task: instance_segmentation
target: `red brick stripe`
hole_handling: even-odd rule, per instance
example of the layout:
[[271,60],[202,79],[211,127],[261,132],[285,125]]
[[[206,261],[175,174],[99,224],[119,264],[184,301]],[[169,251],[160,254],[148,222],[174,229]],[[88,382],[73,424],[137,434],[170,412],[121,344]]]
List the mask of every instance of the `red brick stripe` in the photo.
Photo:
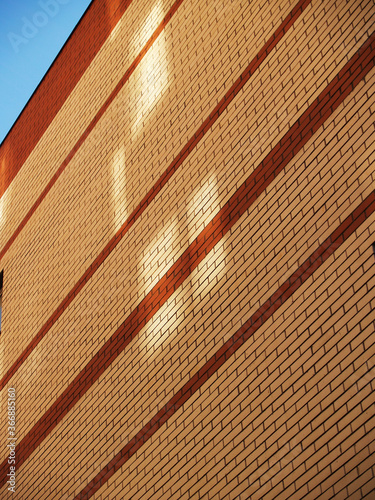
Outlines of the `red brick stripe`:
[[173,416],[191,396],[199,390],[203,385],[243,345],[279,308],[344,242],[375,210],[375,192],[372,192],[361,204],[323,243],[283,284],[253,315],[204,365],[171,399],[117,454],[90,482],[73,500],[86,500],[91,497],[144,445],[167,420]]
[[[282,34],[286,32],[312,0],[300,0],[300,1],[237,80],[188,142],[172,162],[164,173],[113,237],[72,289],[62,301],[58,307],[3,377],[0,383],[0,391],[4,387],[22,364],[27,358],[68,306],[94,274],[139,217],[162,189],[207,132],[242,88],[275,46]],[[75,148],[60,168],[61,172],[57,172],[39,199],[37,203],[39,205],[62,171],[75,153]],[[25,219],[0,254],[0,260],[29,219]],[[26,217],[30,218],[37,207],[35,204]],[[164,25],[167,22],[165,18]]]
[[136,58],[120,80],[105,102],[99,110],[70,152],[52,177],[47,185],[39,196],[11,237],[0,252],[0,260],[1,260],[27,223],[65,169],[94,128],[120,91],[128,80],[156,39],[175,13],[184,0],[177,0],[170,10]]
[[[324,90],[269,154],[257,167],[201,233],[115,332],[27,434],[16,448],[19,467],[23,463],[111,364],[145,325],[204,258],[213,247],[230,229],[241,216],[302,147],[313,134],[312,130],[318,128],[338,106],[343,100],[349,88],[353,89],[354,81],[358,83],[357,69],[360,68],[360,73],[362,79],[375,64],[375,53],[370,63],[366,63],[371,45],[375,40],[375,35],[370,44],[368,40],[346,65],[343,71]],[[1,486],[5,483],[7,467],[6,460],[1,467]],[[256,321],[261,321],[262,316],[258,311],[259,317]],[[305,263],[300,269],[304,270]],[[270,308],[275,307],[273,302]],[[340,236],[335,236],[335,240]]]
[[130,4],[132,0],[94,0],[67,41],[3,142],[0,149],[0,197],[2,196],[72,91]]

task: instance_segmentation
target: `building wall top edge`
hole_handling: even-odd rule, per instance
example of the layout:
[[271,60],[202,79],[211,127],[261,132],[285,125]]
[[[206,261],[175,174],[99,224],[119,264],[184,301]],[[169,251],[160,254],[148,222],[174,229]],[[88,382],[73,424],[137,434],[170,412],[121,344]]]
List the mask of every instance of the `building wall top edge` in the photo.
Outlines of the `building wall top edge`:
[[82,17],[25,106],[0,146],[0,198],[1,198],[44,133],[88,67],[99,51],[126,9],[130,4],[132,0],[92,0]]

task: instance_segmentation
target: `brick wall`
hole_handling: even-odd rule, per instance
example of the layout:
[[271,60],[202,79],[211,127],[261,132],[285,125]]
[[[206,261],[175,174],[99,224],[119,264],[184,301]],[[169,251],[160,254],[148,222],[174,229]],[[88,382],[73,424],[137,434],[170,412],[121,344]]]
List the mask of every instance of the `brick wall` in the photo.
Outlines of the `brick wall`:
[[[54,113],[48,115],[54,88],[37,90],[47,95],[39,105],[46,124],[24,111],[14,129],[31,128],[23,155],[12,161],[21,139],[11,131],[0,151],[2,163],[15,173],[1,198],[0,256],[4,277],[0,354],[2,415],[0,430],[7,437],[7,389],[14,386],[17,396],[16,494],[7,490],[8,448],[1,447],[1,498],[65,499],[84,498],[229,498],[233,499],[372,498],[375,489],[374,466],[374,273],[375,173],[374,169],[375,11],[373,1],[271,1],[260,4],[239,0],[138,0],[104,3],[95,0],[46,77],[62,89]],[[75,56],[84,61],[65,86],[54,72],[68,71]],[[99,9],[102,29],[94,48],[89,45]]]

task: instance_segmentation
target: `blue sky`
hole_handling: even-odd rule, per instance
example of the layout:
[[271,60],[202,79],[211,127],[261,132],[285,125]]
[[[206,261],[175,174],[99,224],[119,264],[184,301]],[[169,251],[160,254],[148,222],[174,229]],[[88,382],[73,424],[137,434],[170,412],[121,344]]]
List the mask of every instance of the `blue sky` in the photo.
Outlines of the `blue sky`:
[[91,2],[91,0],[0,0],[0,144],[5,137],[74,28]]

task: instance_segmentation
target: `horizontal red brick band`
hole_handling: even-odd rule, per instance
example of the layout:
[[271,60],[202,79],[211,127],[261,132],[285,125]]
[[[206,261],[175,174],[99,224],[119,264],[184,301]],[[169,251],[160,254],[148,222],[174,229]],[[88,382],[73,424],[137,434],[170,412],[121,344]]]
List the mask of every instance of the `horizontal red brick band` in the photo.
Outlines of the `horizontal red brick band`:
[[90,482],[73,500],[86,500],[91,497],[148,441],[163,424],[176,413],[189,398],[200,389],[203,385],[253,335],[308,278],[340,247],[370,215],[375,212],[375,192],[372,192],[361,204],[320,246],[279,288],[253,315],[202,367],[170,400],[116,455]]
[[129,79],[156,39],[170,20],[184,0],[177,0],[148,41],[131,65],[127,70],[116,86],[97,113],[79,139],[50,180],[47,185],[39,196],[11,237],[0,252],[0,260],[1,260],[32,216],[53,186],[89,135],[105,112],[111,104],[117,95]]
[[[368,40],[351,59],[340,73],[323,91],[269,154],[256,168],[207,226],[141,302],[137,307],[63,392],[17,446],[18,467],[22,464],[80,399],[117,357],[204,258],[214,246],[230,229],[241,216],[302,147],[313,134],[312,128],[316,130],[338,106],[346,96],[348,88],[354,89],[354,81],[358,84],[357,68],[361,69],[362,79],[375,64],[375,57],[362,68],[362,64],[368,59],[370,45]],[[1,465],[0,486],[6,481],[7,461]],[[371,42],[375,44],[375,36]]]
[[4,140],[0,149],[0,197],[2,196],[72,91],[130,4],[132,0],[94,0],[76,27],[23,110],[21,114]]
[[[280,38],[303,11],[312,0],[300,0],[300,1],[249,65],[232,86],[201,126],[176,157],[161,177],[136,208],[94,261],[85,272],[73,288],[62,301],[58,307],[30,343],[3,377],[0,383],[0,390],[4,388],[11,378],[61,315],[95,273],[140,216],[182,164],[187,157],[223,112],[234,97],[243,87],[275,45]],[[0,254],[0,260],[19,233],[15,233]],[[44,196],[56,180],[55,176],[46,188]],[[19,232],[27,221],[26,218],[20,226]],[[35,209],[31,209],[29,213],[30,217]],[[41,195],[39,204],[43,199]]]

